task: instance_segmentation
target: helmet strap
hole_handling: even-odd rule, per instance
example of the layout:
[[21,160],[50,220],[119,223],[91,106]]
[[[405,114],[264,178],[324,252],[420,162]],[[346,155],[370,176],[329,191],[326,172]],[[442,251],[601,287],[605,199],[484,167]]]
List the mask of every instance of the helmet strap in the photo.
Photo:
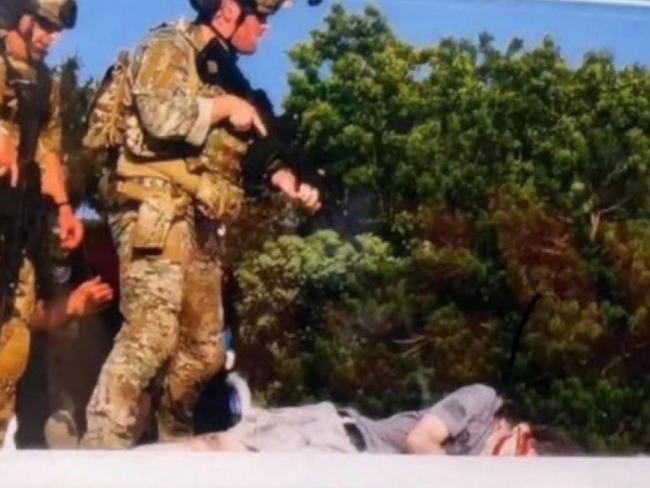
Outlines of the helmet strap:
[[240,3],[241,9],[239,16],[236,21],[235,26],[230,36],[226,37],[221,34],[213,25],[211,21],[207,24],[214,34],[223,41],[231,48],[232,48],[231,40],[234,35],[244,23],[246,16],[250,13],[242,3]]
[[235,27],[230,36],[227,40],[228,44],[231,45],[231,40],[232,38],[235,34],[241,27],[243,25],[246,18],[250,13],[247,8],[242,4],[244,3],[240,1],[241,11],[237,20],[235,24]]

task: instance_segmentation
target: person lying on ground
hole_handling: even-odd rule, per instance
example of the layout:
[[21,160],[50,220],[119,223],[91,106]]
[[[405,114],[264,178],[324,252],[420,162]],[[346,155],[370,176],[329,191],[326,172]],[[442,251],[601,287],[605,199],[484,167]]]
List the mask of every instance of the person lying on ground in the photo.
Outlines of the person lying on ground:
[[227,431],[202,435],[176,443],[143,446],[139,449],[170,449],[207,451],[260,452],[295,452],[409,454],[508,456],[536,456],[538,452],[533,430],[528,423],[508,421],[503,415],[503,402],[493,388],[480,384],[474,384],[459,389],[444,397],[432,406],[423,410],[402,412],[385,419],[373,420],[350,408],[338,408],[330,402],[295,407],[272,409],[252,408],[243,414],[241,422]]

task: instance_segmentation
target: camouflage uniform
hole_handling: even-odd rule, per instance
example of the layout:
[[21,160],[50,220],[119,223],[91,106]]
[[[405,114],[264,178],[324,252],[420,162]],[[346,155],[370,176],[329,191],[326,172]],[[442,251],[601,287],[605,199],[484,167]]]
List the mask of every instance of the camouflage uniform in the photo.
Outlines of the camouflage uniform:
[[[29,354],[30,336],[28,325],[36,307],[36,279],[32,256],[28,252],[24,258],[19,274],[12,311],[7,322],[1,325],[0,332],[0,446],[3,443],[6,427],[14,412],[16,385],[26,368]],[[0,133],[19,139],[19,129],[17,121],[17,101],[15,92],[9,84],[8,63],[13,67],[13,71],[17,73],[24,79],[32,81],[36,75],[33,67],[0,54]],[[37,162],[42,161],[44,155],[51,153],[60,154],[62,149],[61,140],[60,97],[58,84],[54,83],[50,99],[50,117],[41,132],[36,158]],[[12,223],[7,221],[8,217],[0,216],[0,229]],[[0,268],[7,266],[0,262]],[[0,38],[0,43],[4,44],[4,39]],[[0,246],[4,245],[0,238]],[[45,170],[41,166],[41,173]]]
[[[220,239],[217,230],[219,223],[235,219],[243,202],[240,161],[248,148],[248,141],[232,134],[223,127],[211,128],[212,99],[223,92],[220,88],[202,83],[196,70],[196,58],[203,47],[197,25],[180,22],[155,29],[135,52],[130,69],[131,87],[127,110],[125,138],[115,173],[117,191],[109,219],[120,258],[121,280],[121,308],[125,321],[101,374],[87,409],[88,430],[81,445],[86,447],[117,448],[129,447],[135,442],[138,406],[144,391],[159,370],[166,371],[163,395],[158,413],[158,428],[161,441],[191,434],[192,411],[202,384],[217,373],[223,364],[225,355],[222,337],[223,319],[221,288]],[[196,192],[190,192],[171,174],[159,169],[167,164],[199,181]]]

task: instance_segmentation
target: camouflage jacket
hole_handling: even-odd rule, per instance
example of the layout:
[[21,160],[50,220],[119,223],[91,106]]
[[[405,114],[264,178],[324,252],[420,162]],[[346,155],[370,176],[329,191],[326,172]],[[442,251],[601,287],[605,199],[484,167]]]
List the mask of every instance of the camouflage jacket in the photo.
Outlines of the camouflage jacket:
[[249,140],[221,126],[213,127],[211,122],[214,97],[225,92],[220,87],[202,82],[197,71],[197,57],[205,45],[201,38],[199,27],[186,21],[163,25],[153,30],[150,34],[136,49],[131,66],[132,90],[132,101],[126,123],[125,146],[130,153],[137,157],[155,160],[184,158],[190,171],[197,173],[207,172],[219,175],[234,184],[239,184],[241,175],[241,161],[248,148]]
[[[7,64],[11,62],[11,67],[24,79],[30,81],[35,79],[36,73],[35,69],[26,63],[14,60],[6,55],[0,55],[0,132],[19,140],[20,131],[17,120],[18,101],[15,93],[9,82],[9,68]],[[47,154],[55,154],[61,157],[62,151],[62,134],[61,109],[60,84],[54,79],[50,99],[50,113],[40,134],[36,156],[36,160],[44,171],[42,161]],[[4,42],[1,38],[0,42]]]

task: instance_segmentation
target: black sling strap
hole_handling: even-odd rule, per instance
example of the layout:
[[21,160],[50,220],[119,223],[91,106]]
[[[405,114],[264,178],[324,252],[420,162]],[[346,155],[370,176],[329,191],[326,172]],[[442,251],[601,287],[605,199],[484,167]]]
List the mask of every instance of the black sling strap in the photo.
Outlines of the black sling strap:
[[6,56],[4,43],[0,43],[2,47],[0,54],[4,59],[7,69],[7,84],[14,90],[18,102],[17,113],[17,121],[20,132],[20,140],[18,150],[18,161],[20,176],[16,189],[11,187],[6,177],[0,183],[0,214],[2,238],[1,247],[2,278],[1,303],[2,321],[6,320],[12,313],[19,274],[25,255],[41,252],[43,223],[45,216],[45,200],[41,194],[40,171],[35,160],[40,132],[50,113],[49,100],[51,88],[51,80],[48,68],[40,62],[36,67],[36,77],[32,80],[27,80],[12,64]]

